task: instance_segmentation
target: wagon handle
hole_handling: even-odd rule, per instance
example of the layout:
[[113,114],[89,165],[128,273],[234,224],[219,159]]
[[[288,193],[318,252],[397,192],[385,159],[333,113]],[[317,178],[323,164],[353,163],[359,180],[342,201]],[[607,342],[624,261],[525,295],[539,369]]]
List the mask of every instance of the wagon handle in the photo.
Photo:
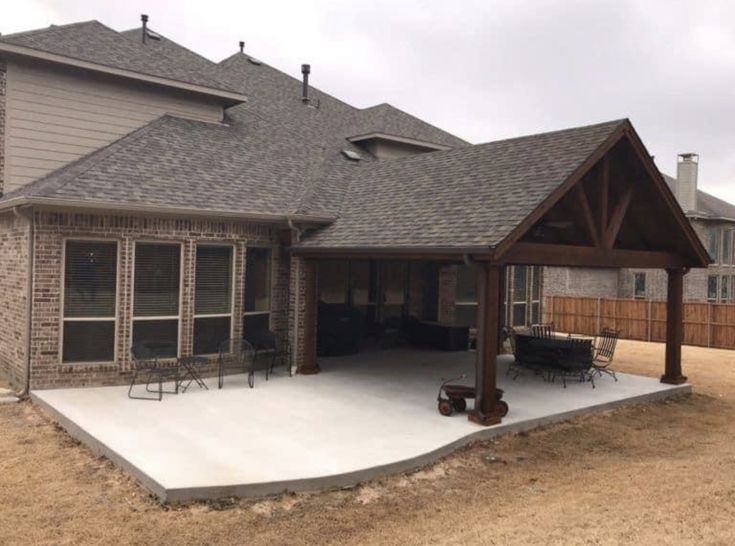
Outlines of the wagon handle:
[[463,379],[467,377],[467,374],[462,374],[462,375],[455,377],[450,378],[448,379],[442,378],[443,383],[440,386],[438,396],[440,399],[442,391],[447,384],[453,381]]

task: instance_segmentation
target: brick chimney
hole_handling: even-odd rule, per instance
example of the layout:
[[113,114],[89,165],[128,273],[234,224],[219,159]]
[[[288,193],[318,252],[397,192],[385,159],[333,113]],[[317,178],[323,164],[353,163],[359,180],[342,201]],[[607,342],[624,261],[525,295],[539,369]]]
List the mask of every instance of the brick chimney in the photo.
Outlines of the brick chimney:
[[699,155],[694,153],[683,153],[678,155],[677,168],[677,173],[676,196],[679,203],[685,212],[694,211],[697,209],[697,189],[698,167]]

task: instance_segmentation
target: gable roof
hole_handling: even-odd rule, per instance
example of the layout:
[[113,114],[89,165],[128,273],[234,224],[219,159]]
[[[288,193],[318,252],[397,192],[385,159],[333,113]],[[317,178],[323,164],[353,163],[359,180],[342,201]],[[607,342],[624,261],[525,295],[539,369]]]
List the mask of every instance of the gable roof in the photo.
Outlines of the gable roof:
[[[696,210],[687,213],[688,216],[715,219],[723,219],[735,221],[735,205],[727,202],[708,193],[698,189],[696,197]],[[668,186],[676,193],[677,179],[664,173],[663,176]]]
[[130,39],[97,21],[96,20],[0,36],[0,50],[3,45],[27,48],[31,51],[43,52],[96,65],[198,86],[208,89],[226,91],[239,94],[241,91],[224,77],[214,64],[184,62],[180,56],[172,55],[171,51],[158,47],[150,47],[152,40],[146,44]]
[[332,224],[310,233],[300,245],[305,248],[407,248],[412,247],[467,248],[490,247],[498,244],[557,188],[600,146],[628,121],[618,120],[589,126],[493,142],[445,151],[438,151],[376,164],[353,175],[339,218]]

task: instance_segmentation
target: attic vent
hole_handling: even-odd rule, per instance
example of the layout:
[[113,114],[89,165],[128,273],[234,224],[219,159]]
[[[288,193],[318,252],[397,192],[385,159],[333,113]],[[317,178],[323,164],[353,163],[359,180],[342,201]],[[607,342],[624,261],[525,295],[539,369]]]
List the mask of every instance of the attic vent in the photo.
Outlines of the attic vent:
[[341,152],[345,157],[352,161],[357,161],[361,160],[361,156],[357,153],[356,152],[351,150],[343,149]]
[[248,57],[248,61],[253,64],[258,66],[262,65],[262,61],[258,59],[252,57]]
[[161,36],[158,34],[150,30],[147,30],[146,34],[148,38],[156,41],[160,41],[161,40]]

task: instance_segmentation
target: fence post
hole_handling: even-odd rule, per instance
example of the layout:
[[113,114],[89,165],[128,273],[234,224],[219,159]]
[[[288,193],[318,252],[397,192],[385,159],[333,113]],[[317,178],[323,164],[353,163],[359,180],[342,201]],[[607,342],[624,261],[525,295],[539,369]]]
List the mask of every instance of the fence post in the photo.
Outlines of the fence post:
[[596,314],[596,328],[595,333],[600,333],[601,331],[601,298],[597,297]]
[[648,299],[648,310],[647,333],[647,337],[649,342],[653,341],[652,340],[652,300]]
[[713,304],[708,302],[707,323],[707,346],[709,349],[712,345],[712,326]]

